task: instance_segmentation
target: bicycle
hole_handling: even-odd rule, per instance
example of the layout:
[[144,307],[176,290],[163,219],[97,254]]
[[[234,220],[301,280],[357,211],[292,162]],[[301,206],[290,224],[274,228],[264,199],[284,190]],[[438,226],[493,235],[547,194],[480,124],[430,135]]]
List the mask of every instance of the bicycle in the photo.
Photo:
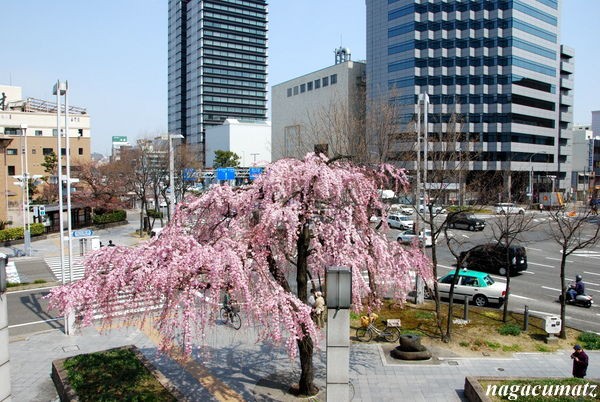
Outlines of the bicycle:
[[[385,327],[380,329],[375,326],[375,322],[378,316],[374,314],[369,317],[364,316],[360,318],[363,325],[356,330],[356,336],[360,341],[367,342],[371,341],[375,335],[375,337],[381,337],[390,342],[395,342],[399,340],[400,336],[400,327],[401,323],[400,319],[393,319],[383,320],[382,322]],[[366,321],[362,318],[366,318]]]
[[239,313],[240,310],[238,304],[233,304],[228,307],[221,307],[220,312],[220,317],[222,321],[226,324],[230,323],[233,328],[237,330],[240,329],[242,322]]

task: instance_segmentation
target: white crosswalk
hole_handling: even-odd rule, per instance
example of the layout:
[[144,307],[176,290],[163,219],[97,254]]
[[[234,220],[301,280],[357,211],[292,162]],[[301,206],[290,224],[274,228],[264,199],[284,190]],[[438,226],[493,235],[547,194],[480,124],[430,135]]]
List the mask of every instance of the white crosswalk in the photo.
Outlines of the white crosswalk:
[[[44,259],[46,263],[50,268],[52,272],[57,279],[57,281],[62,282],[62,276],[61,267],[60,256],[53,257],[45,257]],[[84,275],[84,268],[82,262],[84,257],[80,256],[73,256],[72,265],[72,277],[73,281],[81,279]],[[69,258],[65,255],[64,260],[65,278],[70,280]]]

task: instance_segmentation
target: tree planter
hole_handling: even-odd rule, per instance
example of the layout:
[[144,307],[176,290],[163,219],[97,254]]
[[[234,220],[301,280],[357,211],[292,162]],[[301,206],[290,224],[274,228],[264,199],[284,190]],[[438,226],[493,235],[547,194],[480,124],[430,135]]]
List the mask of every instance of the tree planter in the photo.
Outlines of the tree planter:
[[[57,392],[61,402],[72,401],[79,401],[79,397],[69,381],[67,370],[64,366],[66,361],[71,358],[65,358],[52,361],[52,372],[51,377],[57,390]],[[162,386],[172,398],[171,400],[184,400],[184,397],[170,382],[134,345],[128,345],[122,347],[110,349],[105,351],[100,351],[97,353],[121,350],[130,350],[149,372]]]

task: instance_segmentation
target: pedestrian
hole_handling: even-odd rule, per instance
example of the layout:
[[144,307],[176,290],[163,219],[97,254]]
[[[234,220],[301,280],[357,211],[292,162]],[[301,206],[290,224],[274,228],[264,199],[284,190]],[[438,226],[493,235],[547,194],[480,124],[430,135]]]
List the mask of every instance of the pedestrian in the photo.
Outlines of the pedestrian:
[[108,245],[106,246],[111,247],[115,247],[115,244],[111,241],[113,240],[109,240]]
[[316,296],[314,308],[316,320],[317,327],[322,328],[324,327],[324,319],[325,305],[325,301],[320,291],[319,291],[314,295]]
[[311,308],[311,317],[315,323],[316,324],[315,304],[316,300],[316,291],[314,287],[313,286],[310,290],[310,294],[307,301],[308,304]]
[[587,354],[585,353],[580,345],[576,344],[573,349],[575,351],[571,354],[571,358],[573,361],[573,368],[572,373],[574,377],[578,378],[582,378],[586,377],[588,364],[589,359]]

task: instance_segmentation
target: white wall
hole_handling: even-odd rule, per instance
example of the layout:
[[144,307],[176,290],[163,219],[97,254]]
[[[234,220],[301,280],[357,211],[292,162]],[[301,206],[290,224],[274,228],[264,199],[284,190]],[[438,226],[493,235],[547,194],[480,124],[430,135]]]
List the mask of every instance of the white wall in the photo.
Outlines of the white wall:
[[271,126],[270,122],[243,122],[233,119],[228,119],[220,126],[211,127],[206,130],[206,167],[212,167],[216,150],[232,151],[240,157],[240,167],[247,167],[256,165],[261,166],[271,162]]

